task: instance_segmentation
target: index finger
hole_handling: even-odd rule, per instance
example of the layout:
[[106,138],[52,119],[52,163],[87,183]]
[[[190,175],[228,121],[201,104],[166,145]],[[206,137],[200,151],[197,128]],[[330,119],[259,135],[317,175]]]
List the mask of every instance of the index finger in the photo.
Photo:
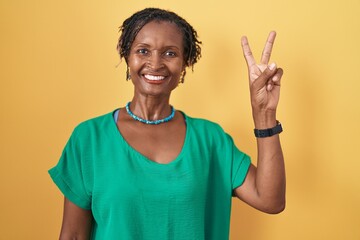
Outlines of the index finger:
[[271,55],[272,50],[276,35],[276,33],[275,31],[271,31],[268,36],[267,41],[264,48],[261,59],[261,63],[267,65],[269,62]]
[[243,50],[243,54],[247,63],[248,67],[249,68],[254,65],[256,64],[256,62],[254,58],[251,50],[246,36],[243,36],[241,39],[242,48]]

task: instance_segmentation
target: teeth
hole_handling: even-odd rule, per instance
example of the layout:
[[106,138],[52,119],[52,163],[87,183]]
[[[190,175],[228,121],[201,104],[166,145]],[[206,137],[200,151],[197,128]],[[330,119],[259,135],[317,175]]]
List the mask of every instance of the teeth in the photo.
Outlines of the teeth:
[[145,75],[143,76],[149,80],[155,81],[159,81],[162,80],[166,77],[162,76],[158,76],[150,75]]

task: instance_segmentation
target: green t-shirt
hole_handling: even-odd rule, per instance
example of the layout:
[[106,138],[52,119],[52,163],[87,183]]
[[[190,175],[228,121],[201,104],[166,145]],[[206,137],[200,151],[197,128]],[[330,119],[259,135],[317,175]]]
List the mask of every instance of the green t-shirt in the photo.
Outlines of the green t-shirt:
[[219,240],[229,239],[229,232],[232,190],[241,185],[245,178],[250,165],[250,157],[238,150],[232,139],[219,125],[206,120],[193,118],[184,114],[187,127],[185,141],[181,152],[176,159],[168,164],[161,164],[151,161],[131,147],[119,133],[112,112],[105,115],[83,122],[75,128],[67,144],[57,165],[48,171],[53,180],[66,197],[75,204],[84,209],[91,209],[94,217],[92,239],[113,240]]

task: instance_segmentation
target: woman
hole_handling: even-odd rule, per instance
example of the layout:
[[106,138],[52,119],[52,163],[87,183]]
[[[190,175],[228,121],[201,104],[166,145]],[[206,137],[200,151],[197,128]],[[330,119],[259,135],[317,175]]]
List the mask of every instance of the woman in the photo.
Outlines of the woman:
[[175,110],[169,103],[171,93],[184,79],[186,68],[194,65],[200,57],[200,42],[197,38],[197,33],[186,21],[174,13],[160,9],[148,8],[136,13],[125,21],[122,26],[118,47],[119,54],[127,63],[127,79],[131,79],[134,85],[134,95],[132,100],[124,107],[105,115],[84,122],[76,127],[64,150],[57,166],[49,171],[54,181],[65,195],[63,222],[60,239],[215,239],[228,239],[231,203],[231,197],[235,196],[257,209],[269,213],[280,213],[285,207],[285,178],[284,163],[278,134],[282,129],[276,118],[276,110],[279,98],[280,82],[283,71],[274,64],[268,64],[276,32],[271,32],[265,47],[260,64],[255,63],[246,36],[242,38],[243,53],[248,64],[252,107],[258,150],[258,158],[257,167],[252,165],[248,156],[236,148],[230,136],[223,131],[220,126],[207,120],[192,118],[180,111]]

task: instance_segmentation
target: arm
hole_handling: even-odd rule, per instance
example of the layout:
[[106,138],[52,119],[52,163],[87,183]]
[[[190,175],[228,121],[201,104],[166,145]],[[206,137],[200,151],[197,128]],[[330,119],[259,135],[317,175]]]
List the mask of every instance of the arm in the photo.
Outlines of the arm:
[[91,233],[92,219],[93,219],[91,210],[86,210],[79,207],[70,201],[66,197],[64,200],[64,205],[63,220],[62,227],[59,240],[86,240],[90,239]]
[[[235,195],[242,200],[252,206],[264,212],[271,213],[280,213],[285,207],[285,173],[284,160],[278,134],[270,137],[257,139],[257,148],[258,152],[257,167],[251,165],[248,173],[243,185],[235,189]],[[283,72],[282,68],[277,68],[275,64],[268,65],[276,33],[272,31],[269,36],[263,52],[260,64],[256,64],[246,37],[242,37],[242,45],[249,72],[249,80],[252,110],[255,128],[260,129],[273,128],[276,124],[276,109],[278,104],[280,91],[280,82]]]

